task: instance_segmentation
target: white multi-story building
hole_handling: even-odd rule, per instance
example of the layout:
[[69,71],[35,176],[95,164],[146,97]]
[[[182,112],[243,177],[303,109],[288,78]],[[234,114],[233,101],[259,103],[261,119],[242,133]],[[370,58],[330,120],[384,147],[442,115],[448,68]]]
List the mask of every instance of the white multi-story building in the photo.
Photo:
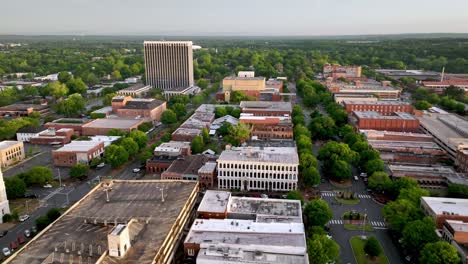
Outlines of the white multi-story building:
[[299,158],[295,147],[238,147],[223,151],[218,159],[218,188],[225,189],[256,190],[279,191],[297,190]]
[[10,213],[9,202],[7,198],[5,186],[5,184],[3,180],[3,175],[1,169],[1,165],[0,167],[0,223],[4,222],[3,221],[3,216]]

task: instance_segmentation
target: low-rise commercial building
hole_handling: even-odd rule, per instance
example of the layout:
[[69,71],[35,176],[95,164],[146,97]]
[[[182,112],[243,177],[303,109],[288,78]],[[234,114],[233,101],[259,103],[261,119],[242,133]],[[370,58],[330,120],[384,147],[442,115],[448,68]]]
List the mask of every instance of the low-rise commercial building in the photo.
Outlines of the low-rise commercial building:
[[82,135],[86,136],[103,135],[107,135],[112,130],[117,130],[121,131],[125,133],[129,133],[134,130],[137,130],[139,125],[145,122],[141,119],[135,119],[113,118],[102,118],[100,119],[96,119],[90,122],[83,125],[82,128]]
[[104,150],[104,142],[86,141],[72,141],[72,142],[56,150],[52,150],[53,165],[60,166],[71,167],[79,163],[89,165],[92,159],[102,157]]
[[368,111],[353,111],[350,117],[351,123],[358,129],[363,129],[384,130],[404,132],[419,132],[419,120],[412,115],[408,113],[402,112],[394,112],[393,115],[384,116],[376,112]]
[[77,136],[81,136],[82,134],[83,126],[93,120],[86,119],[66,118],[61,118],[51,122],[47,122],[44,126],[46,128],[52,128],[56,130],[56,131],[61,129],[64,128],[68,128],[73,129],[75,135]]
[[455,165],[456,165],[457,169],[462,172],[468,173],[468,144],[466,145],[459,145],[458,147]]
[[328,90],[333,94],[338,93],[361,95],[366,95],[364,96],[372,95],[376,96],[380,100],[398,100],[401,95],[401,90],[397,88],[390,86],[390,82],[384,82],[380,83],[370,82],[367,83],[357,82],[353,85],[345,83],[339,82],[327,82],[326,85]]
[[240,103],[241,113],[251,114],[255,116],[291,116],[292,110],[292,106],[290,102],[278,102],[256,101],[241,101]]
[[140,84],[136,84],[125,88],[118,91],[117,90],[117,94],[126,96],[139,97],[143,97],[151,88],[151,86],[150,85]]
[[372,94],[367,94],[361,93],[357,94],[351,93],[334,93],[333,96],[335,102],[337,103],[341,103],[345,101],[358,101],[375,102],[379,101],[379,98],[376,96]]
[[342,78],[361,78],[362,68],[361,66],[352,65],[348,66],[344,66],[337,64],[325,64],[323,67],[323,77],[326,78],[331,77],[335,79]]
[[20,141],[16,141],[6,140],[0,142],[0,167],[2,168],[10,166],[24,159],[25,157],[24,144]]
[[229,102],[232,93],[238,91],[236,92],[241,92],[246,95],[257,98],[262,91],[265,90],[265,77],[255,77],[254,72],[250,72],[247,75],[242,72],[239,72],[238,76],[231,76],[223,78],[223,89],[222,93],[217,94],[217,99]]
[[218,159],[218,188],[223,189],[257,190],[278,191],[288,191],[297,189],[299,158],[295,147],[237,147],[224,150]]
[[177,249],[184,231],[188,226],[198,195],[198,183],[185,181],[139,180],[113,180],[100,183],[80,200],[73,205],[59,218],[39,233],[35,237],[9,257],[6,263],[53,263],[63,261],[69,263],[149,263],[159,264],[174,263]]
[[434,138],[430,135],[421,133],[402,132],[378,130],[368,130],[363,129],[359,130],[359,132],[364,135],[365,135],[367,140],[383,140],[406,141],[410,141],[433,142]]
[[440,73],[436,72],[419,70],[409,70],[387,69],[375,69],[375,71],[386,76],[396,80],[398,80],[405,77],[408,78],[412,78],[416,80],[438,79],[440,79]]
[[442,232],[442,238],[445,240],[457,249],[457,251],[461,257],[461,263],[468,264],[468,221],[447,220],[443,223]]
[[37,127],[27,126],[29,127],[24,127],[19,129],[16,134],[16,137],[18,141],[25,142],[29,142],[32,137],[35,137],[39,135],[39,133],[44,131],[45,129],[42,127]]
[[381,159],[387,162],[398,163],[429,164],[433,164],[446,161],[449,159],[446,151],[440,148],[435,142],[411,141],[380,140],[368,140],[369,145],[374,149],[379,151]]
[[200,169],[204,174],[204,178],[200,186],[204,188],[209,187],[213,187],[214,177],[214,169],[210,172],[208,171],[209,167],[203,168],[205,164],[209,162],[209,157],[202,154],[197,155],[193,155],[180,157],[174,160],[170,166],[165,171],[161,173],[161,179],[170,180],[186,180],[199,181],[200,177]]
[[0,108],[0,117],[6,117],[10,118],[25,117],[29,116],[33,113],[36,112],[40,114],[40,116],[44,116],[48,114],[49,112],[49,106],[46,104],[25,104],[17,103],[19,104],[14,104],[1,107]]
[[441,228],[445,220],[458,220],[468,222],[468,210],[466,210],[468,207],[468,199],[449,198],[443,197],[421,197],[421,207],[426,215],[432,218],[436,224],[437,228]]
[[246,114],[242,113],[239,121],[244,124],[249,124],[251,131],[251,140],[289,140],[293,139],[293,125],[290,117],[268,116],[255,116],[252,114]]
[[194,114],[190,117],[177,129],[172,133],[172,140],[177,141],[186,141],[191,142],[196,136],[200,136],[203,128],[209,129],[212,122],[214,121],[215,117],[214,111],[217,105],[202,105],[198,107]]
[[279,264],[308,263],[300,200],[271,199],[243,197],[236,197],[227,192],[207,190],[198,208],[197,213],[200,218],[195,220],[184,242],[184,251],[189,256],[197,257],[197,263],[275,263]]
[[215,162],[209,161],[211,162],[206,162],[198,171],[198,180],[200,184],[201,187],[206,188],[213,188],[215,184],[216,174],[216,168],[217,166],[216,162]]
[[455,172],[453,168],[448,166],[432,165],[403,165],[390,164],[388,167],[389,175],[394,179],[398,179],[408,177],[413,179],[417,181],[420,186],[425,189],[443,189],[447,188],[449,184],[457,184],[464,185],[468,186],[468,178],[464,174]]
[[423,87],[433,91],[438,94],[443,94],[448,87],[453,86],[461,89],[466,93],[464,94],[468,94],[468,81],[447,80],[443,81],[423,81],[422,83]]
[[48,128],[48,129],[38,134],[37,136],[31,137],[30,142],[30,143],[35,144],[49,144],[53,145],[66,144],[71,142],[71,138],[74,134],[74,130],[70,128],[62,128],[58,130],[56,130],[53,128]]
[[117,96],[112,99],[112,111],[118,116],[122,118],[128,118],[141,119],[147,122],[151,122],[160,121],[161,115],[166,109],[166,102],[155,99],[147,99],[133,98],[129,96]]
[[401,101],[377,101],[373,102],[369,101],[343,101],[344,109],[349,113],[356,111],[373,111],[379,113],[383,115],[390,115],[395,112],[400,112],[413,113],[414,110],[410,103]]

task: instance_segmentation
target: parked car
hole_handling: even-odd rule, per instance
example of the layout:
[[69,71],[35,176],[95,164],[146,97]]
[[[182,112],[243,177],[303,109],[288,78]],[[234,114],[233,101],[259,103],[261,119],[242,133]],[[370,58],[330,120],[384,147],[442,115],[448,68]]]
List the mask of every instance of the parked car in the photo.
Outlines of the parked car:
[[0,232],[0,237],[4,237],[8,232],[8,230],[3,230],[5,231]]
[[26,241],[25,237],[23,236],[25,235],[20,234],[17,238],[18,243],[20,244],[24,244]]
[[265,199],[269,198],[267,194],[261,194],[261,198],[265,198]]
[[104,167],[105,165],[105,163],[101,163],[97,165],[97,166],[95,167],[99,169]]
[[9,248],[7,247],[6,247],[2,249],[3,255],[7,257],[11,255],[11,252]]
[[38,195],[33,193],[26,193],[24,196],[24,198],[34,199],[38,198]]
[[354,178],[354,180],[358,181],[359,180],[358,176],[355,175]]
[[133,173],[137,173],[140,172],[141,169],[139,168],[134,168],[133,171]]
[[361,172],[360,177],[366,178],[367,177],[367,173],[362,173]]
[[25,214],[27,215],[22,215],[19,217],[19,221],[22,222],[23,222],[29,219],[29,215]]
[[15,241],[10,242],[10,248],[12,251],[18,248],[18,243],[15,239]]
[[28,238],[31,236],[31,233],[29,229],[26,229],[24,232],[24,236]]
[[51,188],[54,187],[50,184],[46,184],[42,187],[45,188]]

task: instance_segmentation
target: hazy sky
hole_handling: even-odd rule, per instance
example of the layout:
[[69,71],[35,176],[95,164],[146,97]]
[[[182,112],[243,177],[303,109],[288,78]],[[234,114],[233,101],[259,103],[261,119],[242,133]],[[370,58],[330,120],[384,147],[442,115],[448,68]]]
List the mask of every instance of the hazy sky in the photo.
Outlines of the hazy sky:
[[0,34],[128,34],[139,35],[144,34],[167,35],[333,35],[366,34],[422,33],[448,32],[453,33],[468,33],[468,0],[288,0],[147,0],[0,0]]

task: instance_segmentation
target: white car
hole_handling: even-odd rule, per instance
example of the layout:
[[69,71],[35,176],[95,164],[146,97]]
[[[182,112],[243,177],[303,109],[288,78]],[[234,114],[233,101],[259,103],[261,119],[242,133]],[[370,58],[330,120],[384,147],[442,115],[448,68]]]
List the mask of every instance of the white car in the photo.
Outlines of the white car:
[[7,257],[11,255],[11,252],[9,248],[6,247],[2,249],[2,251],[5,257],[6,256]]
[[31,233],[29,229],[27,229],[24,231],[24,235],[29,238],[31,235]]
[[51,188],[54,187],[50,184],[46,184],[42,187],[45,188]]
[[134,167],[133,172],[136,173],[140,172],[140,168],[135,168]]
[[103,168],[105,165],[105,163],[101,163],[96,166],[98,168]]
[[19,221],[22,222],[23,222],[29,219],[29,215],[25,214],[27,215],[23,215],[19,217]]

